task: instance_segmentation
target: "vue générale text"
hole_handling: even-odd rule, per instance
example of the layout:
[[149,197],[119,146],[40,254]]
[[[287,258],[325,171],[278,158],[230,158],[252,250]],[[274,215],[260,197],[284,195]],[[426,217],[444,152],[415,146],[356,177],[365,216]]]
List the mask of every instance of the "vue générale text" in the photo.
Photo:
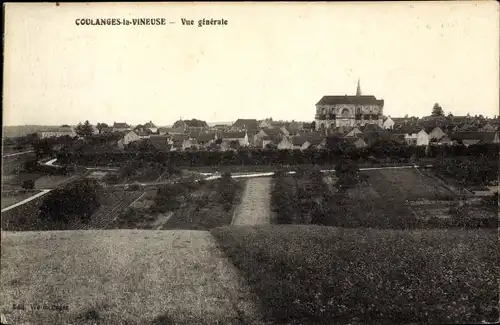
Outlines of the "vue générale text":
[[[198,20],[198,27],[207,26],[212,26],[217,25],[219,26],[228,25],[228,20],[224,19],[216,19],[210,18],[212,19],[204,19],[206,18]],[[194,26],[194,20],[183,18],[181,20],[182,25],[193,26]]]

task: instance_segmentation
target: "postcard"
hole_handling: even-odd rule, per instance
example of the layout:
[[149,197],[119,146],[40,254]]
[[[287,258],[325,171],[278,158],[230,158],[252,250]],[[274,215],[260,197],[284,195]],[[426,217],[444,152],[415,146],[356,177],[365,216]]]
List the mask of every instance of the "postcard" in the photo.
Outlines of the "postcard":
[[4,5],[4,79],[3,88],[0,324],[121,324],[408,324],[491,323],[499,320],[498,188],[500,139],[499,4],[492,1],[416,2],[332,2],[8,3]]

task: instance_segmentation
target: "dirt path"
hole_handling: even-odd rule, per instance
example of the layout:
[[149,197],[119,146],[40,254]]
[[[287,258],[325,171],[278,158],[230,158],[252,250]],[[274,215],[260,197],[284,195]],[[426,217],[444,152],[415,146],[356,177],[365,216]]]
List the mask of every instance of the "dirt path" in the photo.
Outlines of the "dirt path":
[[271,178],[265,177],[267,178],[252,178],[248,180],[242,197],[240,206],[236,210],[233,220],[233,225],[248,225],[269,224],[271,217],[270,200],[271,182]]
[[[23,232],[2,232],[2,248],[0,310],[11,324],[117,324],[240,324],[239,319],[244,318],[250,324],[258,324],[259,315],[250,293],[237,271],[218,248],[215,240],[208,231],[172,231],[124,230],[102,231],[87,230],[83,231]],[[30,311],[23,312],[12,310],[12,304],[66,305],[67,311],[59,313],[50,310]],[[89,317],[98,317],[99,322],[89,322]]]

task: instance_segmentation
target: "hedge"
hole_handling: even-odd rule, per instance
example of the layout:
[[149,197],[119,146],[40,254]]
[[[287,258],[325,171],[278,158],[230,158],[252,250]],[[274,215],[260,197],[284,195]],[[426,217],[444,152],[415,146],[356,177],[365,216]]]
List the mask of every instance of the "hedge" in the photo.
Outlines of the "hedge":
[[380,145],[370,148],[357,149],[353,148],[326,150],[279,150],[243,149],[237,152],[228,151],[224,152],[216,151],[155,152],[122,151],[106,152],[59,152],[56,157],[61,164],[72,164],[102,166],[116,166],[132,160],[153,161],[159,162],[167,161],[178,166],[243,165],[281,165],[332,164],[343,158],[347,158],[362,163],[366,161],[374,162],[373,156],[394,162],[407,162],[412,159],[426,158],[467,156],[478,157],[484,156],[490,159],[498,159],[500,145],[496,144],[484,144],[469,146],[432,146],[427,149],[423,147],[401,146],[390,146],[384,147]]

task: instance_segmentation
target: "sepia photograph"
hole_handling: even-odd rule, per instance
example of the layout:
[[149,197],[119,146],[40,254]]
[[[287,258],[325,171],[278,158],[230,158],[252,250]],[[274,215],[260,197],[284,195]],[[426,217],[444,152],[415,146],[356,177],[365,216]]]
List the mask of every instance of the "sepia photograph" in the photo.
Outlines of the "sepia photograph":
[[494,1],[313,2],[197,2],[5,3],[2,120],[0,324],[19,325],[59,324],[64,325],[347,325],[492,324],[500,321],[499,168],[500,138],[500,5]]

